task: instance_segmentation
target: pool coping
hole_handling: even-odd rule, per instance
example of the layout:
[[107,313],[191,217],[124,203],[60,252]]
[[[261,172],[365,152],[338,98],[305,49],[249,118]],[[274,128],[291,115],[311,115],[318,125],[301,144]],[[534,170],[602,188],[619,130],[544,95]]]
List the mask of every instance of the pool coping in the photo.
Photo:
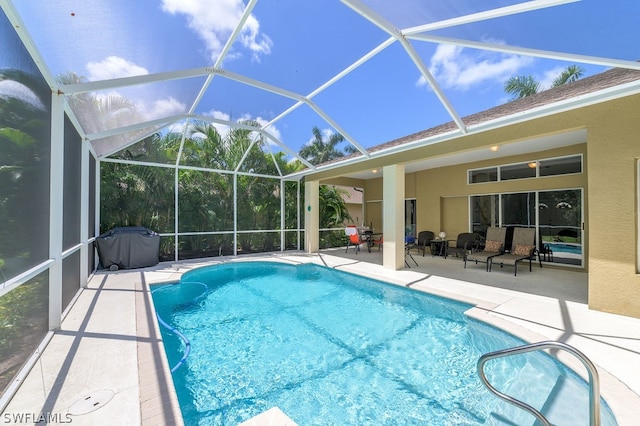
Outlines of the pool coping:
[[[529,343],[550,340],[548,337],[506,319],[498,310],[501,304],[466,294],[453,292],[424,284],[423,280],[414,278],[414,272],[408,270],[394,271],[395,279],[389,279],[389,271],[378,265],[369,264],[362,270],[353,267],[354,263],[343,258],[324,254],[319,255],[292,255],[258,256],[250,258],[229,258],[191,264],[179,264],[175,271],[176,276],[180,276],[185,272],[198,267],[233,262],[269,261],[293,264],[314,263],[331,268],[377,279],[393,284],[472,305],[465,313],[469,317],[505,331]],[[601,395],[614,413],[619,426],[633,425],[637,424],[637,412],[632,408],[640,406],[640,397],[617,378],[600,365],[596,364],[600,380]],[[172,407],[170,414],[176,414],[175,407],[179,407],[174,388],[169,393],[163,384],[150,393],[144,395],[149,407],[141,405],[142,418],[159,419],[159,413],[154,409],[160,400]],[[588,374],[581,362],[576,358],[565,352],[560,352],[553,355],[560,361],[588,382]],[[164,354],[160,332],[156,321],[152,321],[154,328],[153,333],[159,338],[155,341],[160,348],[154,348],[151,352]],[[151,366],[158,372],[158,358],[152,360],[140,357],[139,365]],[[172,378],[165,358],[163,366],[164,370],[160,369],[166,384]],[[175,282],[174,280],[151,282],[148,285],[154,285]],[[145,291],[147,299],[152,299],[148,286]],[[152,308],[153,300],[145,304],[145,308]],[[140,369],[141,386],[143,381],[143,371],[148,371]],[[148,318],[150,312],[141,312]],[[282,419],[282,424],[291,424]]]
[[[104,389],[114,390],[114,397],[98,410],[73,419],[91,425],[132,424],[184,424],[165,354],[151,296],[151,285],[178,281],[184,272],[203,266],[242,261],[277,261],[295,265],[312,263],[406,287],[469,304],[467,316],[498,327],[528,342],[547,340],[563,341],[583,352],[596,364],[601,380],[601,392],[620,426],[636,426],[637,414],[633,409],[640,405],[640,320],[589,310],[586,304],[586,274],[553,271],[551,267],[524,273],[515,280],[510,272],[485,273],[480,267],[463,269],[461,261],[425,257],[420,268],[393,270],[382,267],[382,254],[344,254],[344,250],[313,254],[292,252],[171,262],[136,270],[98,271],[75,297],[72,305],[65,313],[61,329],[55,331],[52,338],[41,345],[42,352],[29,372],[19,377],[21,384],[2,415],[14,413],[50,412],[63,417],[82,394]],[[584,369],[573,356],[561,353],[566,359],[559,359],[583,377]],[[278,425],[292,424],[285,417],[272,424],[269,415],[251,425],[269,424]],[[539,286],[528,293],[523,286]]]

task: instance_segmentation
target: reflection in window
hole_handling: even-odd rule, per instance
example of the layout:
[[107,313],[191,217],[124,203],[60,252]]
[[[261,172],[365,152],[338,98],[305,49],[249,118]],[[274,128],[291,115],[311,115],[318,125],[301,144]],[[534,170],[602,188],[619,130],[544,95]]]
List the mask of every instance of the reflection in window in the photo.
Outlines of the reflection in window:
[[533,162],[514,164],[500,167],[500,180],[507,180],[527,178],[531,178],[536,177],[536,170],[537,164],[534,160]]
[[472,232],[476,232],[486,236],[486,229],[491,226],[499,226],[499,196],[496,194],[489,194],[491,195],[473,196],[471,198],[472,224]]
[[2,361],[0,371],[0,393],[2,393],[11,382],[13,378],[44,337],[48,330],[48,319],[49,315],[48,306],[49,295],[48,272],[43,272],[35,277],[0,297],[0,307],[1,319],[4,323],[0,337],[0,357]]
[[470,196],[471,218],[471,228],[473,232],[485,233],[488,226],[498,226],[507,227],[507,246],[509,248],[513,227],[536,227],[539,231],[536,238],[537,244],[546,261],[563,264],[582,265],[583,258],[582,225],[582,190],[578,189],[565,190],[498,194],[475,196]]
[[490,168],[474,170],[470,170],[468,174],[468,182],[471,183],[494,182],[496,182],[498,174],[497,171],[497,167]]
[[539,193],[539,218],[540,240],[544,245],[552,250],[555,263],[575,264],[580,265],[582,261],[582,211],[581,204],[582,194],[580,189],[574,190],[546,191]]
[[582,156],[578,155],[574,156],[542,160],[539,163],[539,176],[549,176],[567,174],[578,173],[582,173]]
[[530,192],[526,193],[502,194],[502,226],[531,227],[535,226],[535,192]]

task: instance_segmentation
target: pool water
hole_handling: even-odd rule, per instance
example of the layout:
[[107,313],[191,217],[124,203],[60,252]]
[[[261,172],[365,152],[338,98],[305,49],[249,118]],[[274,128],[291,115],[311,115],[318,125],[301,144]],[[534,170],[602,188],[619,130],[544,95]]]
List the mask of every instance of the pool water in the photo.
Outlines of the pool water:
[[581,245],[577,244],[560,243],[552,242],[548,242],[547,245],[552,249],[554,253],[559,253],[561,252],[566,253],[570,253],[579,255],[582,253],[582,249]]
[[[477,361],[482,353],[519,345],[524,342],[494,328],[468,318],[464,314],[469,305],[311,264],[296,266],[271,262],[241,262],[203,268],[186,273],[178,284],[153,287],[153,298],[158,315],[171,328],[161,327],[166,353],[171,367],[175,367],[173,378],[186,425],[235,425],[276,406],[299,425],[419,424],[424,425],[513,425],[534,424],[534,417],[503,402],[488,392],[481,383],[476,368]],[[541,353],[530,353],[489,362],[485,367],[489,380],[500,390],[523,400],[541,411],[556,425],[588,424],[588,392],[585,382],[557,361]],[[602,425],[616,425],[615,420],[607,406],[602,404]],[[188,340],[191,351],[182,363],[187,346],[178,333]],[[549,394],[560,396],[559,401],[552,403]]]

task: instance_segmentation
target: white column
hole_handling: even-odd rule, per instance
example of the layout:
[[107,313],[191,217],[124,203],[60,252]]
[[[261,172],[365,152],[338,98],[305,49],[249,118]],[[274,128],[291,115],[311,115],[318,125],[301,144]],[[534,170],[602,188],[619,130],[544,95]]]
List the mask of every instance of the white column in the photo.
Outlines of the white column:
[[404,165],[391,165],[383,167],[383,234],[384,238],[383,265],[386,268],[396,270],[404,268],[405,252],[404,229],[405,169]]
[[305,216],[305,251],[308,253],[317,253],[319,250],[319,181],[305,181],[305,208],[304,212]]
[[52,97],[51,121],[50,186],[50,221],[49,258],[54,261],[49,270],[49,330],[60,328],[62,311],[62,286],[63,276],[62,272],[63,228],[63,214],[64,160],[64,112],[62,95],[53,92]]
[[80,240],[82,244],[80,251],[80,286],[85,288],[87,284],[87,279],[89,275],[88,260],[90,247],[88,242],[89,236],[88,223],[89,225],[89,195],[90,191],[89,184],[89,159],[90,153],[87,141],[81,141],[81,184],[80,208],[81,212],[80,219]]

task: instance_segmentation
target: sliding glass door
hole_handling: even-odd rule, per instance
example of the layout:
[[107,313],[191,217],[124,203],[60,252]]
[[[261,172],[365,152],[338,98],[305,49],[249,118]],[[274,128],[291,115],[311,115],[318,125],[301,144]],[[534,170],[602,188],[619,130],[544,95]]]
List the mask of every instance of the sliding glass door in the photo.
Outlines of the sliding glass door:
[[[510,230],[516,227],[535,227],[538,231],[536,240],[539,249],[546,254],[544,260],[556,263],[578,265],[582,265],[583,261],[582,216],[582,189],[570,189],[568,190],[542,191],[482,195],[470,197],[470,206],[471,230],[485,235],[487,226],[503,226]],[[508,248],[511,234],[507,232],[507,250]]]
[[582,265],[583,255],[582,222],[582,190],[568,190],[539,192],[539,221],[540,239],[551,251],[551,255],[554,263]]

